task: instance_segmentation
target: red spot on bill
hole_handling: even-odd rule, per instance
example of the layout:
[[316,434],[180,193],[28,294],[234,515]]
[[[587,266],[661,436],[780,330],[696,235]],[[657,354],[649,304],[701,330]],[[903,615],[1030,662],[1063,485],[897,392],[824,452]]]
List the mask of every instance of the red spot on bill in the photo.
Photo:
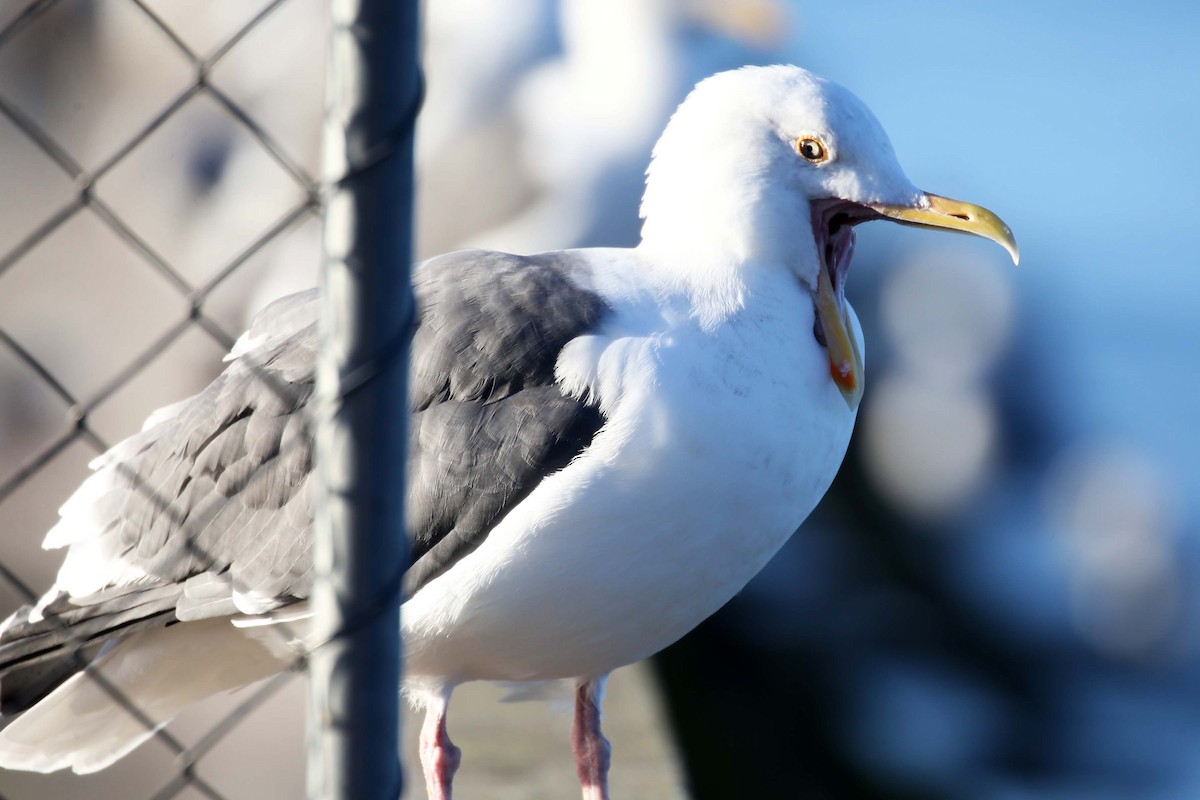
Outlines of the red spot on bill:
[[854,390],[856,387],[856,379],[852,364],[847,360],[835,361],[831,358],[830,363],[830,374],[833,380],[841,387],[845,390]]

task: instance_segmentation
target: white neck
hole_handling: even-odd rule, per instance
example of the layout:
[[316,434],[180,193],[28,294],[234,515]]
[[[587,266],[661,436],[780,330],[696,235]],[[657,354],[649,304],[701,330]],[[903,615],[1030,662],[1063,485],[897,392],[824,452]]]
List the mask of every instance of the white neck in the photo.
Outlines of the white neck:
[[726,316],[742,306],[761,273],[787,274],[806,283],[815,279],[816,249],[811,230],[811,213],[806,199],[799,193],[774,185],[765,165],[755,165],[753,157],[705,159],[700,147],[677,147],[665,134],[650,168],[642,208],[644,220],[639,253],[680,290],[689,295],[705,315]]

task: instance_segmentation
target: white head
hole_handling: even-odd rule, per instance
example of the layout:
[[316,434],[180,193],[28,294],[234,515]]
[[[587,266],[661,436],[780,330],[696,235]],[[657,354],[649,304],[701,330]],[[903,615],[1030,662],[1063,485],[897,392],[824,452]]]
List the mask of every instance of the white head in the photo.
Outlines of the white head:
[[818,340],[829,348],[832,374],[850,403],[856,406],[861,389],[861,362],[848,332],[842,291],[853,248],[853,224],[886,217],[909,224],[943,228],[986,236],[1004,245],[1016,257],[1016,246],[1008,227],[984,208],[923,193],[908,180],[880,123],[858,98],[841,86],[793,66],[751,67],[720,73],[700,82],[678,109],[654,149],[641,210],[644,220],[641,249],[660,263],[677,265],[682,279],[717,284],[754,269],[788,269],[812,292],[822,332]]

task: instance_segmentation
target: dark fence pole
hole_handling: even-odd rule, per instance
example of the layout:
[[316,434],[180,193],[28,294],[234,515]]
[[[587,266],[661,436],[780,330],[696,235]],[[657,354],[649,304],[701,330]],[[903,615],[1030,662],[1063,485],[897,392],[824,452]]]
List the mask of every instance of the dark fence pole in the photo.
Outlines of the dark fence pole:
[[333,0],[323,155],[326,184],[321,350],[317,376],[317,476],[314,603],[318,645],[310,655],[308,790],[311,800],[391,800],[401,794],[402,778],[398,755],[400,654],[399,621],[399,579],[408,556],[403,521],[407,402],[407,347],[413,312],[409,265],[411,256],[413,126],[420,96],[417,0]]

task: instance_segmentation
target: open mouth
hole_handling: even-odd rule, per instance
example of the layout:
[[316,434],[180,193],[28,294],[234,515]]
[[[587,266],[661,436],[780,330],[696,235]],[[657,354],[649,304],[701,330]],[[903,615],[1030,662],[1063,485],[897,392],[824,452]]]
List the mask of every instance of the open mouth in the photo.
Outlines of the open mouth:
[[856,408],[862,392],[863,363],[850,322],[845,301],[845,284],[854,250],[855,236],[853,228],[856,224],[880,217],[873,209],[843,200],[816,201],[812,207],[812,221],[814,236],[821,262],[814,301],[815,312],[814,337],[827,351],[830,364],[830,375],[851,408]]
[[844,298],[845,285],[854,247],[854,225],[874,219],[889,219],[903,224],[975,235],[992,240],[1005,248],[1016,264],[1019,258],[1017,244],[1008,226],[992,212],[980,206],[923,192],[910,203],[899,205],[880,203],[865,205],[837,198],[812,202],[812,230],[821,262],[813,299],[815,312],[814,337],[827,350],[830,375],[851,410],[857,409],[862,393],[863,362]]
[[[821,259],[821,266],[828,276],[839,309],[845,309],[844,293],[846,280],[853,255],[855,242],[854,225],[880,217],[870,208],[844,200],[826,200],[813,203],[812,211],[814,236]],[[818,315],[814,327],[814,334],[821,346],[828,346],[821,320]]]

